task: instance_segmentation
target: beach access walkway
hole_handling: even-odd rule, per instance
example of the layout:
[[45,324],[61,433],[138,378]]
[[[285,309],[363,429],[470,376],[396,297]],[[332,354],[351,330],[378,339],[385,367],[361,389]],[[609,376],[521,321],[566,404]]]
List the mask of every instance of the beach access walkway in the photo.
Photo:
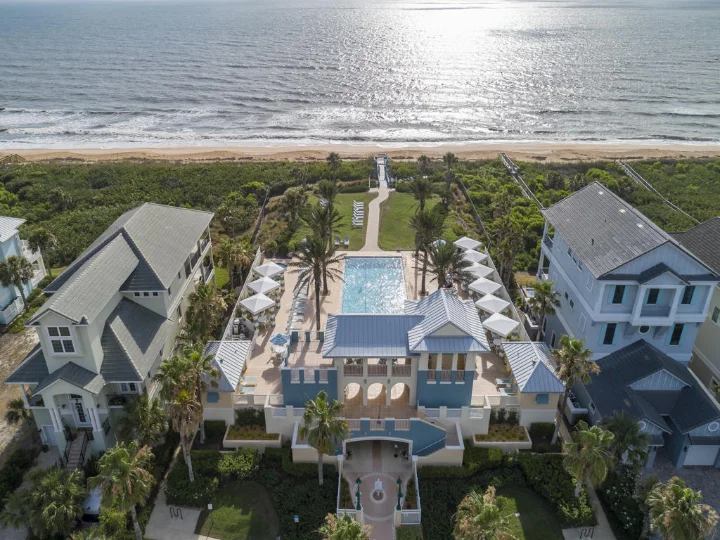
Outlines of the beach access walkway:
[[370,192],[375,192],[379,195],[371,201],[368,205],[367,227],[365,244],[360,251],[381,251],[378,245],[380,218],[381,204],[386,201],[389,195],[389,190],[385,182],[385,186],[370,190]]

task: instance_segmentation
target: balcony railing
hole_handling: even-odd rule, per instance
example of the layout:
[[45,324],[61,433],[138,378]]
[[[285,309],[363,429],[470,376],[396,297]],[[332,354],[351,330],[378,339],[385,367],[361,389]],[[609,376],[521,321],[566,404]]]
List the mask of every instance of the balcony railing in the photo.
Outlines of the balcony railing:
[[386,426],[386,423],[385,419],[374,419],[370,421],[370,431],[384,431]]
[[640,317],[668,317],[670,313],[671,307],[668,305],[643,305],[640,312]]
[[452,380],[452,372],[451,370],[447,370],[443,369],[441,373],[441,381],[444,382],[451,382]]
[[436,381],[437,379],[437,374],[436,370],[429,370],[427,373],[427,380],[430,381]]
[[368,376],[373,377],[387,377],[387,365],[371,364],[368,367]]
[[413,366],[407,365],[392,365],[392,377],[409,377],[411,374],[411,367]]
[[356,376],[363,377],[363,365],[349,365],[345,364],[344,367],[344,376]]
[[358,419],[346,419],[346,421],[348,425],[349,431],[359,431],[361,428],[361,421],[358,417]]
[[398,431],[409,431],[411,426],[410,419],[395,419],[395,430]]
[[8,324],[23,311],[23,305],[22,298],[18,296],[18,297],[0,311],[0,323]]
[[421,520],[421,510],[401,510],[401,525],[416,525],[420,524]]
[[110,432],[111,428],[110,422],[109,421],[109,417],[106,417],[102,424],[102,428],[105,435],[106,435]]
[[554,244],[553,239],[546,235],[543,239],[543,243],[548,247],[552,249],[552,248]]
[[208,238],[207,236],[200,239],[200,251],[201,253],[205,251],[206,248],[209,243],[209,236]]
[[463,370],[457,370],[455,376],[455,381],[458,382],[464,382],[465,380],[465,371]]

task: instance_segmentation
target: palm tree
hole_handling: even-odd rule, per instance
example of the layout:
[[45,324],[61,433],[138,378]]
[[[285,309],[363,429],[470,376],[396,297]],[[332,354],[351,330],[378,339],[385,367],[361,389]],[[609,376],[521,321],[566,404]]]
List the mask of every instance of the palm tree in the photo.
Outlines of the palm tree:
[[27,527],[34,537],[42,538],[67,537],[72,530],[75,522],[83,513],[83,506],[86,496],[86,491],[83,486],[82,471],[68,471],[55,467],[48,469],[36,469],[27,474],[28,485],[17,490],[7,499],[5,508],[0,517],[0,523],[5,527]]
[[99,487],[102,491],[104,504],[111,506],[124,513],[130,512],[135,534],[137,540],[143,539],[137,516],[136,505],[144,503],[150,494],[154,479],[153,475],[149,471],[153,457],[149,447],[145,446],[138,448],[137,442],[132,442],[126,445],[120,442],[100,457],[98,464],[99,475],[88,479],[88,486],[92,489]]
[[335,400],[329,401],[326,391],[320,391],[315,399],[305,403],[305,412],[303,418],[304,423],[299,432],[301,438],[307,440],[309,444],[317,449],[318,455],[318,472],[319,484],[323,485],[323,455],[335,453],[336,444],[346,437],[349,429],[346,420],[339,418],[344,405]]
[[188,334],[195,338],[197,342],[204,342],[212,338],[216,332],[218,327],[223,321],[227,307],[223,297],[219,295],[213,286],[209,284],[200,284],[195,291],[188,296],[189,306],[187,310],[187,320]]
[[444,216],[439,212],[427,210],[422,210],[411,216],[409,224],[411,229],[415,232],[415,251],[416,265],[419,261],[419,253],[423,252],[422,261],[422,281],[420,295],[426,294],[427,253],[433,243],[441,237],[443,233],[444,223]]
[[440,289],[445,281],[446,276],[451,276],[454,281],[469,281],[473,276],[466,270],[472,264],[463,258],[463,253],[456,248],[453,244],[446,243],[444,244],[436,244],[430,246],[425,255],[423,264],[429,266],[430,273],[434,275]]
[[33,441],[38,441],[38,429],[33,415],[26,408],[22,398],[15,398],[7,402],[7,410],[5,415],[5,419],[8,424],[15,425],[26,421],[30,422]]
[[342,164],[342,160],[337,152],[332,152],[327,156],[326,160],[333,174],[333,181],[337,181],[337,172]]
[[168,428],[167,418],[164,410],[157,399],[150,401],[147,394],[143,394],[138,400],[129,402],[124,407],[126,413],[117,420],[117,438],[125,443],[136,439],[142,445],[154,445],[160,443]]
[[74,532],[70,537],[70,540],[111,540],[111,536],[107,535],[104,531],[102,526],[96,525],[86,529]]
[[648,458],[648,448],[650,441],[650,436],[646,433],[641,431],[637,420],[628,415],[623,411],[614,413],[613,417],[604,419],[601,423],[603,428],[613,433],[614,437],[611,450],[617,463],[627,462],[634,468],[638,468],[644,464]]
[[320,309],[321,283],[323,287],[323,294],[328,295],[327,278],[333,281],[337,278],[342,279],[341,274],[336,266],[343,259],[342,255],[338,256],[335,246],[329,246],[316,234],[299,243],[295,259],[289,263],[299,274],[299,281],[307,279],[314,285],[315,299],[316,328],[320,330]]
[[677,477],[673,477],[666,484],[658,483],[651,491],[647,500],[651,522],[651,528],[660,532],[663,538],[670,540],[699,540],[710,536],[718,522],[718,513],[710,506],[702,503],[702,493],[687,487],[684,481]]
[[19,291],[26,311],[28,309],[24,288],[28,281],[32,279],[34,272],[32,265],[26,258],[12,255],[5,261],[0,261],[0,283],[5,287],[15,286]]
[[336,214],[338,222],[340,219],[339,213],[335,210],[335,200],[340,191],[337,183],[330,181],[324,180],[317,183],[317,190],[320,196],[326,201],[328,233],[328,241],[332,244],[333,236],[333,228],[336,223],[333,218]]
[[372,529],[370,526],[361,524],[347,514],[339,517],[335,514],[327,514],[325,522],[320,528],[318,532],[323,540],[369,540]]
[[166,403],[166,410],[172,427],[180,436],[184,460],[187,466],[189,478],[190,482],[194,482],[194,476],[191,458],[190,449],[194,435],[197,433],[203,418],[203,408],[201,403],[193,392],[183,387]]
[[536,281],[534,288],[534,296],[530,299],[529,304],[531,308],[540,319],[540,322],[536,336],[536,341],[540,341],[542,336],[542,329],[545,318],[549,315],[554,315],[556,308],[560,307],[559,293],[554,290],[554,283],[549,281]]
[[426,155],[423,154],[417,158],[417,161],[418,165],[421,175],[425,175],[426,172],[430,164],[430,158]]
[[302,187],[298,186],[289,188],[286,190],[282,198],[282,207],[284,211],[289,217],[289,223],[291,228],[294,229],[296,225],[298,215],[308,202],[308,192]]
[[578,382],[589,383],[591,374],[600,374],[600,367],[590,359],[592,351],[584,347],[585,340],[580,340],[563,335],[560,340],[560,349],[552,351],[553,359],[558,363],[558,376],[565,386],[563,396],[556,419],[556,429],[551,442],[555,443],[560,424],[563,420],[563,416],[570,389]]
[[449,152],[443,156],[443,162],[446,168],[445,178],[446,188],[445,190],[447,194],[448,200],[445,204],[449,204],[450,187],[454,178],[454,175],[452,171],[453,166],[457,163],[458,159],[453,153]]
[[565,460],[565,466],[575,477],[577,482],[575,492],[575,498],[579,497],[583,482],[587,481],[593,486],[598,486],[605,480],[613,462],[613,457],[611,452],[612,442],[614,438],[613,434],[597,426],[590,427],[583,419],[577,422],[577,428],[573,436],[574,442],[565,444],[564,449],[566,453]]
[[39,227],[32,230],[28,236],[28,245],[32,251],[40,251],[49,277],[52,278],[51,266],[49,260],[49,251],[57,247],[57,239],[54,234],[53,234],[43,227]]
[[230,289],[234,288],[235,284],[234,274],[237,263],[237,242],[232,239],[228,238],[219,243],[218,249],[218,255],[223,265],[228,271],[229,277]]
[[308,206],[302,216],[308,227],[324,241],[329,244],[332,244],[332,230],[338,226],[341,220],[339,213],[336,208],[331,208],[329,204],[324,207],[318,204]]
[[191,368],[188,358],[184,355],[176,356],[163,360],[152,380],[160,384],[159,395],[163,401],[170,401],[179,389],[188,385],[189,372]]
[[415,200],[419,201],[419,210],[423,211],[425,208],[426,201],[432,197],[433,193],[432,184],[425,178],[420,177],[415,179],[409,183],[409,188]]
[[484,495],[472,490],[460,503],[455,518],[455,526],[453,532],[453,539],[458,540],[508,540],[514,538],[508,526],[508,517],[503,515],[497,504],[495,487],[489,486]]

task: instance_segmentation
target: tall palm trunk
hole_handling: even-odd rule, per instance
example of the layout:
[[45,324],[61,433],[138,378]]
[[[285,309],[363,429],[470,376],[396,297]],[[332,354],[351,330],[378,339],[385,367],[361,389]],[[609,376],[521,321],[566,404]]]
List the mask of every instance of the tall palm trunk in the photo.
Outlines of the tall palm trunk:
[[542,337],[542,327],[545,320],[545,316],[543,316],[540,321],[537,332],[535,341],[540,341]]
[[323,282],[323,295],[328,295],[329,293],[327,278],[327,265],[323,263],[323,270],[322,268],[323,274],[322,278]]
[[575,489],[575,498],[577,499],[580,495],[581,490],[582,486],[582,481],[580,478],[577,482]]
[[190,482],[194,482],[194,475],[192,465],[190,452],[187,437],[183,436],[181,438],[183,452],[183,456],[188,469],[189,478]]
[[318,451],[318,473],[319,485],[323,486],[323,453],[320,451]]
[[556,443],[560,427],[563,421],[564,412],[567,402],[569,395],[569,389],[570,388],[566,387],[561,402],[560,407],[557,413],[556,418],[556,424],[553,436],[551,441],[552,445]]
[[24,285],[21,280],[19,285],[16,284],[20,292],[24,308],[24,310],[27,310],[28,308],[27,302],[24,289]]
[[320,331],[320,283],[319,276],[316,276],[314,280],[315,296],[315,307],[316,331]]
[[421,287],[421,295],[425,295],[427,293],[426,288],[426,283],[427,261],[427,251],[426,249],[422,251],[424,255],[423,258],[422,276]]
[[137,516],[135,505],[133,505],[130,509],[131,516],[133,524],[134,532],[135,532],[136,540],[143,540],[143,536],[140,527]]
[[51,266],[49,262],[49,260],[43,250],[40,250],[47,272],[48,276],[52,279],[52,275]]

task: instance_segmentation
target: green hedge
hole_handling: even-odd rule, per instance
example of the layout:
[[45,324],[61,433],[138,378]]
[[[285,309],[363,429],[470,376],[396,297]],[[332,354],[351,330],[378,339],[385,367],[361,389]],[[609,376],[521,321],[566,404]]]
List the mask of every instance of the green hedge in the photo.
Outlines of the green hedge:
[[339,193],[364,193],[369,191],[369,183],[365,180],[355,182],[341,183],[339,187]]
[[264,411],[262,409],[248,408],[236,410],[236,415],[235,424],[242,427],[257,426],[264,429],[266,427]]
[[605,510],[606,515],[616,537],[620,540],[636,540],[642,538],[644,519],[644,512],[635,496],[638,474],[628,467],[622,466],[617,470],[610,471],[603,485],[597,491],[598,496]]
[[3,467],[0,471],[0,511],[4,508],[6,498],[11,494],[22,484],[24,475],[35,463],[40,448],[34,447],[29,450],[23,449],[19,449],[13,452]]
[[407,525],[396,528],[396,540],[423,540],[422,529],[420,525]]
[[464,440],[465,448],[462,467],[448,466],[426,466],[418,469],[418,478],[466,478],[483,471],[494,469],[500,467],[503,462],[502,451],[498,448],[489,448],[475,447],[471,440]]
[[225,420],[206,420],[204,423],[204,429],[205,433],[206,443],[214,443],[221,442],[224,436],[225,432],[227,428]]
[[219,466],[223,456],[220,452],[211,450],[196,450],[191,452],[191,458],[195,480],[190,483],[187,466],[182,456],[179,456],[167,478],[165,489],[168,503],[183,506],[202,507],[209,503],[219,486],[220,477]]
[[258,450],[253,448],[241,448],[233,452],[224,454],[218,465],[218,471],[223,482],[230,480],[243,480],[251,478],[258,470],[260,461]]
[[528,431],[532,442],[532,451],[538,453],[558,453],[562,452],[562,445],[559,443],[552,443],[552,438],[555,432],[555,423],[532,423]]

